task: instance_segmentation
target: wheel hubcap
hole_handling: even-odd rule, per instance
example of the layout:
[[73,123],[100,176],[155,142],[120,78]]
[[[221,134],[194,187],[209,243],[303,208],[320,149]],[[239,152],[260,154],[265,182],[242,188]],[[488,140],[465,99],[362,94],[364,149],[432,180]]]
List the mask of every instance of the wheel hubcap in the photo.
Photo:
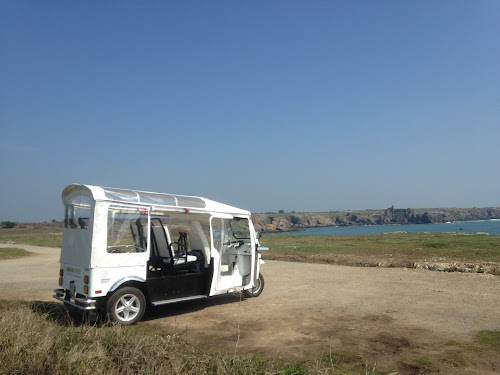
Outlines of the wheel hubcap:
[[140,303],[139,299],[135,296],[131,294],[126,294],[119,299],[116,305],[115,309],[116,315],[120,320],[125,322],[133,320],[136,317],[140,310]]
[[253,294],[257,293],[260,289],[261,285],[260,279],[258,279],[256,284],[252,289],[252,294]]

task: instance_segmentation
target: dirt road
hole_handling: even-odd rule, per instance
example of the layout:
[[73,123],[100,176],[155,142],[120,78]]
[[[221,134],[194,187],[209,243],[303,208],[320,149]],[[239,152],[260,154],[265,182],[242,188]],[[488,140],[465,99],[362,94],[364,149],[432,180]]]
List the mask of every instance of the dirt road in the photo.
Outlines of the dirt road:
[[[444,367],[427,363],[416,369],[415,360],[431,355],[437,358],[446,357],[453,348],[445,345],[450,339],[468,343],[479,330],[500,330],[500,277],[482,274],[447,273],[399,268],[361,268],[329,265],[267,261],[262,270],[265,280],[265,290],[259,298],[242,300],[238,296],[230,295],[151,309],[140,324],[146,328],[187,336],[188,341],[217,350],[242,353],[257,353],[272,357],[303,359],[314,358],[331,353],[339,354],[344,362],[362,360],[377,362],[377,369],[387,371],[409,367],[407,373],[417,373],[421,370],[454,369],[452,362]],[[0,245],[0,247],[21,247],[36,254],[30,257],[0,261],[0,298],[52,301],[52,289],[57,286],[59,249],[19,245]],[[479,372],[469,371],[469,373],[493,373],[500,368],[500,358],[482,358],[479,353],[477,358],[466,358]],[[485,367],[477,367],[478,360]]]

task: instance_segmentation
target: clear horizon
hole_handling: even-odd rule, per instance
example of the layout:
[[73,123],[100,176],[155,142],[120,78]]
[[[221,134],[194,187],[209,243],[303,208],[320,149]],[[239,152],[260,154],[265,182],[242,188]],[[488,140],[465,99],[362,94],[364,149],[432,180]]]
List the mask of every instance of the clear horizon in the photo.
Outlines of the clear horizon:
[[500,73],[499,2],[494,0],[422,2],[319,1],[227,2],[67,2],[58,0],[42,2],[26,1],[0,2],[0,221],[36,222],[62,219],[61,191],[72,183],[201,196],[255,212],[320,212],[369,209],[435,207],[500,207]]

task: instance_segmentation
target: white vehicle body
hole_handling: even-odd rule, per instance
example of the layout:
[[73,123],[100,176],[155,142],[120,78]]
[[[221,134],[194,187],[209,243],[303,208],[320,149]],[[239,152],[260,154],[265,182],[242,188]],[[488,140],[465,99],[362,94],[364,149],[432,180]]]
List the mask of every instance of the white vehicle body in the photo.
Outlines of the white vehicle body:
[[62,197],[65,208],[65,222],[61,247],[59,289],[55,289],[55,298],[70,306],[83,310],[94,310],[107,312],[111,319],[123,324],[132,324],[141,319],[147,304],[158,305],[234,292],[243,292],[249,297],[259,295],[263,287],[263,279],[260,274],[261,256],[258,250],[268,250],[259,246],[258,237],[252,224],[251,212],[199,197],[184,196],[73,184],[64,189]]

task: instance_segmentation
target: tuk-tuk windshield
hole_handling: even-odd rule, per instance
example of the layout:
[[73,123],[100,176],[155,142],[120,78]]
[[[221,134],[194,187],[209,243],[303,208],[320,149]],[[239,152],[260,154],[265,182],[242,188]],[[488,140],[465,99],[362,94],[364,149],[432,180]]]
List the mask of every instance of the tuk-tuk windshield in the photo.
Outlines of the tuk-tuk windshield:
[[235,239],[250,239],[250,232],[248,219],[238,218],[234,218],[234,219],[230,221],[231,230]]

